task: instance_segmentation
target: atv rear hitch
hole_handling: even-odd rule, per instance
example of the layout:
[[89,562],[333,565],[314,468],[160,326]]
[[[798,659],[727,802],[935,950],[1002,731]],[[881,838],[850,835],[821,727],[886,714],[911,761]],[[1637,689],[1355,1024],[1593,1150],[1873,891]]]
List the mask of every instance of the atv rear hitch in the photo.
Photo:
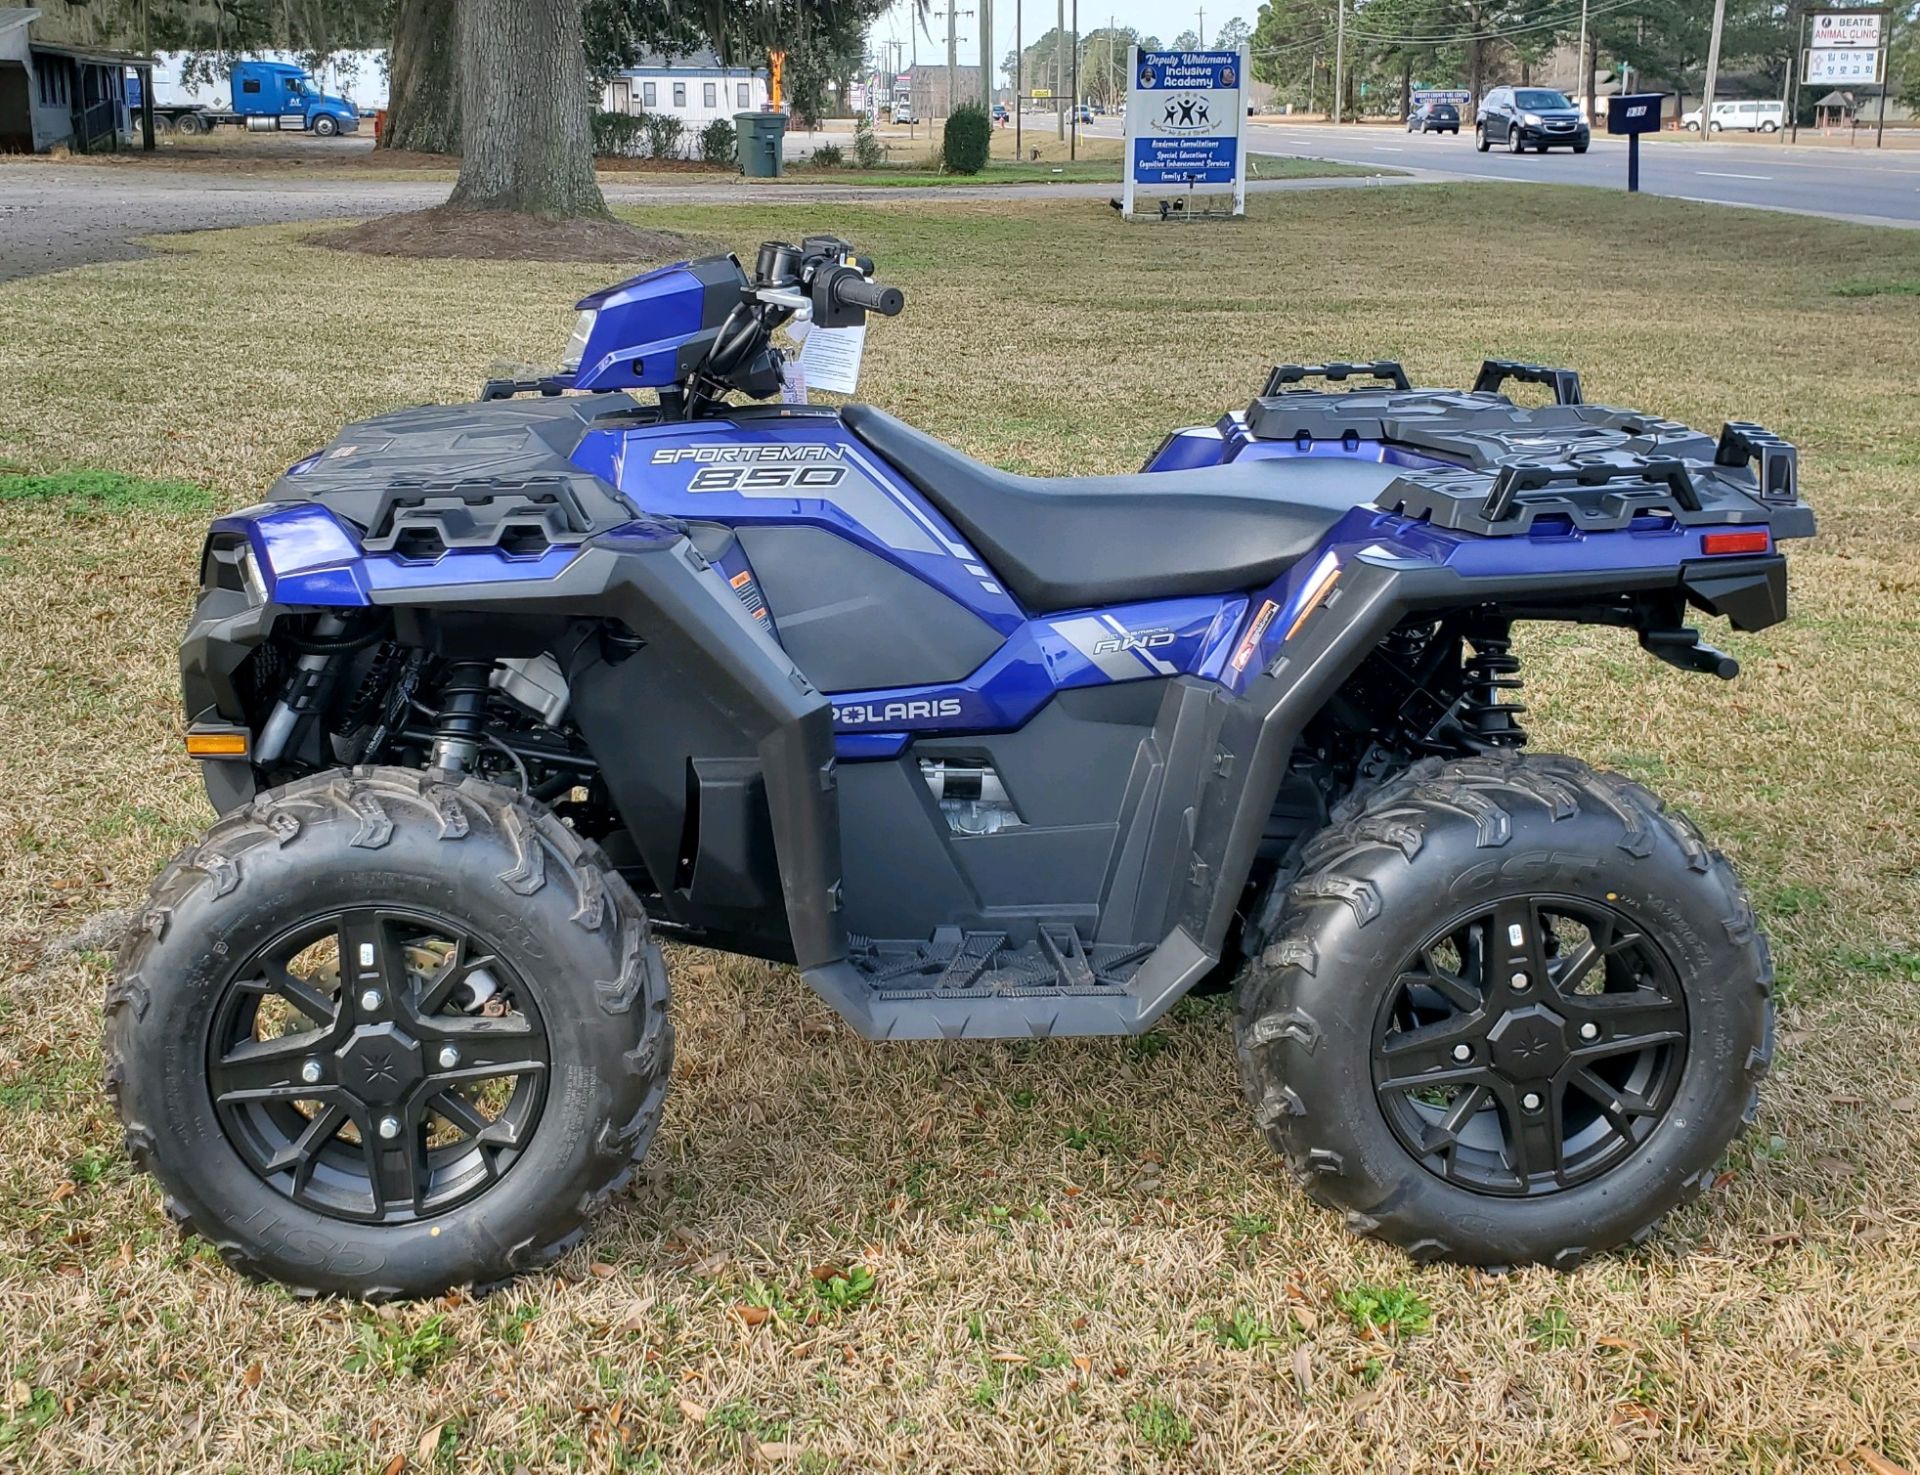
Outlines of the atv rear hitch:
[[1723,680],[1732,680],[1739,674],[1740,666],[1737,659],[1700,639],[1699,632],[1689,627],[1669,629],[1642,629],[1639,633],[1639,644],[1647,652],[1663,662],[1683,671],[1711,674]]

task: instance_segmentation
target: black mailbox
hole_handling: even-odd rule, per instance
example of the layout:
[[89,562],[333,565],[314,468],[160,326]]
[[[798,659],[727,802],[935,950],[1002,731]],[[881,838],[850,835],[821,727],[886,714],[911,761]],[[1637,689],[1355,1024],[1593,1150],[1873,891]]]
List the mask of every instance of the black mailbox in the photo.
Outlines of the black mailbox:
[[1614,135],[1634,135],[1660,131],[1665,94],[1619,94],[1608,98],[1607,132]]
[[1639,188],[1639,151],[1641,135],[1660,131],[1665,94],[1617,94],[1608,99],[1607,132],[1612,135],[1625,135],[1628,140],[1628,192],[1637,192]]

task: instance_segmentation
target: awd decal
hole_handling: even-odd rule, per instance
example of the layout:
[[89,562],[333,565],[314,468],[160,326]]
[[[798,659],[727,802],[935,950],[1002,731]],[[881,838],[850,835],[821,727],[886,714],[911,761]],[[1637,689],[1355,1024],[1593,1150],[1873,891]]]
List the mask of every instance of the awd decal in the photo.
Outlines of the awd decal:
[[844,726],[887,725],[960,717],[963,703],[957,698],[860,703],[833,707],[834,723]]
[[1114,638],[1099,641],[1094,646],[1094,655],[1107,654],[1138,650],[1151,650],[1173,645],[1178,637],[1174,631],[1162,628],[1143,631],[1127,631]]

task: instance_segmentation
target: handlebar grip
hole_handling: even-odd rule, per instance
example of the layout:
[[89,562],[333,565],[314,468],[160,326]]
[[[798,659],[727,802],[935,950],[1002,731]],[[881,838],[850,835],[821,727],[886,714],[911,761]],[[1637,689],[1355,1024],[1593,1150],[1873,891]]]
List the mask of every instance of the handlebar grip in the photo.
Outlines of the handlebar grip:
[[836,279],[833,289],[836,302],[842,305],[861,308],[888,316],[898,315],[904,307],[904,296],[900,289],[875,283],[850,272]]

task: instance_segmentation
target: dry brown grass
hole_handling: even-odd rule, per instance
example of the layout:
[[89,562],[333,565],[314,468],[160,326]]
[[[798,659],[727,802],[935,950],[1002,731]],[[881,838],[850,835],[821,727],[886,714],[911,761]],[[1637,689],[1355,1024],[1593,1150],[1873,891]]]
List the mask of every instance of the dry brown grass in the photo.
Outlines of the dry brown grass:
[[[380,1470],[715,1469],[878,1470],[1780,1471],[1858,1468],[1857,1447],[1920,1467],[1920,825],[1919,579],[1914,572],[1920,298],[1835,298],[1827,282],[1920,278],[1920,236],[1565,190],[1410,188],[1257,199],[1243,227],[1123,228],[1098,201],[814,209],[656,212],[643,223],[751,245],[770,231],[847,233],[908,290],[909,314],[871,335],[870,397],[980,454],[1037,471],[1134,465],[1164,430],[1244,400],[1270,360],[1400,355],[1428,382],[1461,382],[1486,352],[1578,364],[1592,394],[1705,424],[1751,415],[1801,442],[1823,538],[1795,551],[1797,619],[1730,644],[1749,668],[1732,686],[1668,672],[1607,631],[1537,632],[1529,688],[1540,743],[1625,768],[1690,809],[1745,869],[1783,959],[1785,1046],[1756,1137],[1730,1153],[1722,1186],[1639,1253],[1604,1258],[1572,1278],[1421,1269],[1346,1234],[1285,1185],[1245,1120],[1219,1003],[1196,1002],[1139,1042],[877,1047],[855,1041],[784,971],[683,950],[672,958],[682,1052],[667,1119],[640,1185],[560,1269],[488,1300],[374,1312],[244,1284],[167,1228],[150,1184],[130,1177],[95,1083],[104,929],[61,943],[91,917],[136,902],[152,869],[206,818],[178,744],[172,646],[191,595],[199,515],[44,503],[0,503],[0,921],[8,944],[0,1016],[0,1466],[34,1470]],[[85,465],[195,481],[235,506],[352,415],[473,390],[495,359],[551,360],[595,268],[373,260],[299,245],[303,225],[192,238],[158,261],[88,268],[0,289],[0,460],[36,470]],[[1400,1336],[1363,1333],[1341,1308],[1368,1288],[1420,1298]],[[826,1262],[875,1274],[865,1302],[831,1313],[808,1272]],[[1408,268],[1404,243],[1417,236],[1455,251],[1446,268]],[[1557,263],[1552,287],[1534,287],[1506,258]]]

